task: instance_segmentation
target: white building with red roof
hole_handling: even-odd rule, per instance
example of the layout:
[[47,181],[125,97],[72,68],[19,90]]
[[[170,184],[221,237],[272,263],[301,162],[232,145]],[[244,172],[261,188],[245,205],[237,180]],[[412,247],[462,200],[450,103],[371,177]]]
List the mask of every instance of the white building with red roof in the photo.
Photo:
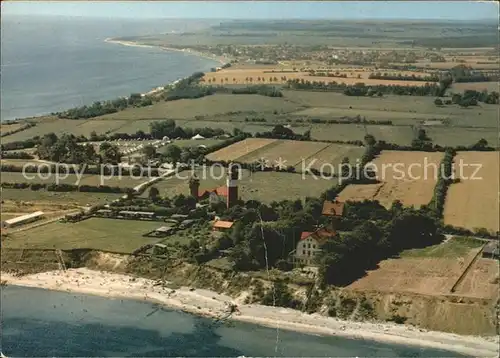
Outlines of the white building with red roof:
[[336,236],[338,234],[336,232],[325,227],[322,227],[312,232],[302,232],[301,237],[296,247],[295,254],[295,263],[305,265],[315,265],[315,259],[319,252],[321,252],[321,247],[328,239]]

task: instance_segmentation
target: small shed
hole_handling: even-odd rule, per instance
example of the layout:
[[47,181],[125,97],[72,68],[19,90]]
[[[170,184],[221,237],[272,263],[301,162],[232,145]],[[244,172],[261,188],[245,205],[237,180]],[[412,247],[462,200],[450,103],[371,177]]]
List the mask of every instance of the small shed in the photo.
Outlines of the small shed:
[[499,242],[497,241],[491,241],[483,248],[482,255],[483,258],[500,259],[500,251]]
[[156,229],[155,228],[155,232],[161,234],[165,234],[167,235],[174,231],[174,227],[170,226],[162,226]]

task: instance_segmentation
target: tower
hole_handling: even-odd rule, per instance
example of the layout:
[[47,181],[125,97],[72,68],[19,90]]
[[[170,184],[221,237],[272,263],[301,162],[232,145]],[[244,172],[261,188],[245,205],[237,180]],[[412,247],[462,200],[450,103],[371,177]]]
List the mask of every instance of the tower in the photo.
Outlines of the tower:
[[189,180],[189,183],[190,195],[193,196],[197,201],[199,197],[199,189],[200,183],[198,178],[195,173]]
[[239,169],[237,165],[230,163],[227,170],[227,178],[226,182],[227,190],[227,209],[233,206],[237,203],[238,199],[238,188],[237,181],[239,178]]

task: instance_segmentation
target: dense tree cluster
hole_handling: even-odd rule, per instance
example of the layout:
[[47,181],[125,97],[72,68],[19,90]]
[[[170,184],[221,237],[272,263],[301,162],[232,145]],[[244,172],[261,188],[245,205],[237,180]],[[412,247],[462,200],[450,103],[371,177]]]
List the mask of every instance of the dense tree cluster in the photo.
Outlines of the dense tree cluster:
[[273,126],[272,131],[266,132],[259,132],[255,134],[255,137],[268,138],[278,139],[301,140],[310,140],[310,133],[309,131],[302,135],[294,133],[293,130],[280,124]]
[[16,141],[7,143],[3,143],[0,145],[1,149],[1,151],[5,151],[20,150],[33,148],[38,144],[39,140],[39,138],[31,138],[33,139],[29,139],[22,141]]
[[74,135],[68,134],[64,134],[60,137],[53,133],[49,133],[42,137],[36,151],[40,159],[48,160],[61,163],[95,163],[98,157],[92,145],[84,146],[85,145],[80,145],[78,139]]
[[91,118],[120,111],[130,107],[142,107],[151,105],[153,102],[151,97],[142,95],[138,93],[133,93],[127,98],[123,97],[108,101],[97,101],[90,105],[85,105],[80,107],[76,107],[63,112],[57,113],[59,118],[74,119],[84,119]]
[[489,92],[486,89],[480,92],[475,90],[465,90],[463,94],[454,93],[451,98],[452,103],[460,105],[462,107],[467,107],[477,105],[478,102],[482,102],[488,104],[499,104],[499,93],[495,91]]
[[219,136],[225,134],[224,130],[217,128],[208,127],[200,128],[195,128],[183,127],[177,126],[175,121],[171,119],[169,119],[162,121],[155,121],[150,124],[150,134],[153,139],[161,139],[165,137],[174,138],[189,139],[195,135],[199,134],[205,138],[209,138]]
[[449,73],[453,79],[454,82],[479,82],[498,81],[498,75],[488,75],[481,72],[473,69],[473,68],[469,66],[463,65],[458,65],[450,69]]
[[216,93],[216,89],[211,86],[192,86],[188,87],[176,88],[170,91],[163,93],[162,98],[166,101],[171,101],[183,99],[193,99],[200,98],[211,95]]

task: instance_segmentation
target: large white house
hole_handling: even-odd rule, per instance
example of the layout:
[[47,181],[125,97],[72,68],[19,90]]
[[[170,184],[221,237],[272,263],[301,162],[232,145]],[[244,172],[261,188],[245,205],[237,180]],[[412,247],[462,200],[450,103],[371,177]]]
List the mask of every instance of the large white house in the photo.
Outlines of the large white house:
[[325,227],[322,227],[312,232],[303,232],[299,241],[297,244],[295,252],[295,263],[301,265],[315,265],[315,259],[321,250],[321,246],[330,238],[334,238],[337,234],[336,232]]

